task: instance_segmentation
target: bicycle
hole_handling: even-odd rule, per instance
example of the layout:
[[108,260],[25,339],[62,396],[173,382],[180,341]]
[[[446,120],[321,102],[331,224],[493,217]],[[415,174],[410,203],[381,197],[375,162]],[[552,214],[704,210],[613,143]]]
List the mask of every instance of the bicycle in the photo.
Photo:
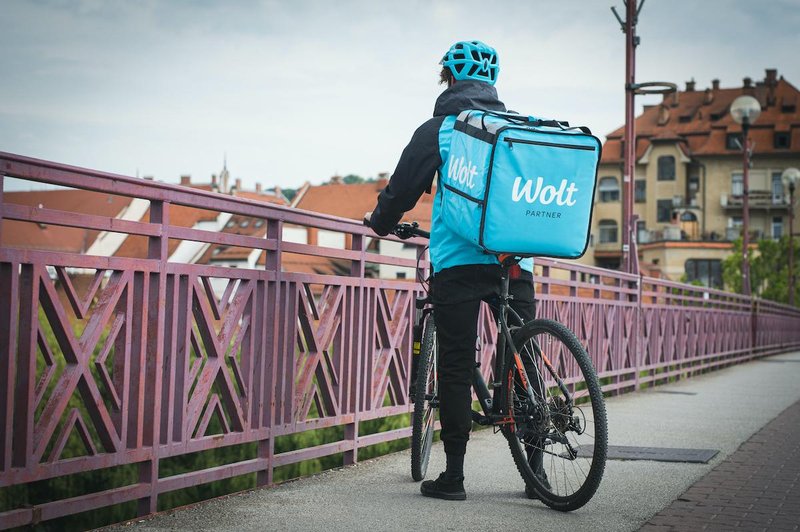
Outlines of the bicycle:
[[[473,385],[482,412],[473,411],[473,421],[502,433],[508,442],[513,459],[528,491],[549,507],[564,512],[578,509],[590,500],[599,486],[604,472],[607,452],[607,421],[602,391],[590,358],[574,333],[560,323],[547,319],[535,319],[525,324],[511,306],[509,268],[519,261],[519,257],[498,255],[502,270],[502,290],[493,306],[498,334],[495,355],[491,382],[487,384],[477,363],[473,372]],[[417,481],[424,478],[433,441],[438,400],[438,353],[432,303],[429,295],[417,299],[412,370],[412,399],[414,406],[412,429],[412,478]],[[429,239],[429,233],[420,229],[416,223],[400,223],[391,232],[403,240],[415,236]]]

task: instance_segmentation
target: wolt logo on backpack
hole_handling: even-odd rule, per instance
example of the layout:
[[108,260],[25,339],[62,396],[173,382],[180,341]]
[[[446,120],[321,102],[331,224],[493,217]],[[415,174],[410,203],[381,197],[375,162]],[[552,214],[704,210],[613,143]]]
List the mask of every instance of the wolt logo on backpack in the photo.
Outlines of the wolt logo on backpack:
[[568,128],[555,121],[546,122],[515,114],[474,110],[462,112],[457,118],[446,120],[440,131],[440,138],[449,139],[447,162],[442,169],[445,176],[440,187],[442,198],[442,219],[451,230],[491,253],[509,253],[522,256],[547,256],[563,258],[578,258],[585,252],[588,240],[597,171],[601,153],[601,142],[584,128]]
[[518,176],[514,182],[512,193],[512,201],[519,202],[524,197],[527,202],[532,204],[538,202],[544,205],[549,205],[555,199],[557,205],[573,206],[578,202],[572,198],[573,194],[578,191],[574,182],[570,183],[567,189],[568,179],[562,179],[558,190],[552,185],[543,186],[544,177],[537,177],[535,191],[531,192],[533,180],[528,179],[520,190],[520,184],[524,178]]
[[475,178],[478,173],[477,166],[472,164],[472,161],[465,162],[465,157],[463,156],[458,159],[451,157],[448,163],[449,166],[447,175],[449,180],[459,184],[464,185],[471,189],[475,186]]

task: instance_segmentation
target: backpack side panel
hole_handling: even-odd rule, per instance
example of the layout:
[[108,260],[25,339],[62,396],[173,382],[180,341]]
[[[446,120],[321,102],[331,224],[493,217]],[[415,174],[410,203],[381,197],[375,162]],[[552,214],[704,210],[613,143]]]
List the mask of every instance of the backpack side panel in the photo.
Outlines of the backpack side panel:
[[492,144],[455,127],[452,134],[448,158],[441,168],[439,183],[443,195],[442,206],[442,220],[453,231],[478,246],[480,225],[486,188],[486,182],[491,156]]

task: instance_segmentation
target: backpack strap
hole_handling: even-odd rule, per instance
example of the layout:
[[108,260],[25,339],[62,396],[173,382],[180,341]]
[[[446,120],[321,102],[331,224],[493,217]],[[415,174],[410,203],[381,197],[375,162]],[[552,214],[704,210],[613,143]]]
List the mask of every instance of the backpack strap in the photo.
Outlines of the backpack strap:
[[568,121],[564,121],[537,119],[533,117],[511,112],[504,112],[485,110],[479,110],[479,114],[474,111],[464,111],[458,116],[458,120],[479,128],[485,130],[495,133],[490,126],[488,128],[484,120],[487,115],[504,119],[521,125],[533,127],[553,127],[558,128],[564,131],[578,130],[587,135],[592,135],[591,130],[585,126],[570,126]]
[[559,128],[563,131],[575,130],[579,130],[584,133],[590,135],[592,134],[590,129],[585,126],[576,126],[570,127],[568,121],[544,120],[539,119],[534,121],[529,124],[534,127],[555,127]]

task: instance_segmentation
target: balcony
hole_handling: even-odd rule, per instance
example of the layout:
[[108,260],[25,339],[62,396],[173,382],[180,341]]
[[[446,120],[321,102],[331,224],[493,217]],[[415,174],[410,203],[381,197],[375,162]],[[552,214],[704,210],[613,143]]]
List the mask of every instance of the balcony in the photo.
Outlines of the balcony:
[[[750,190],[749,201],[749,210],[756,210],[784,212],[788,212],[789,208],[789,203],[786,197],[782,195],[776,195],[767,190]],[[720,205],[727,211],[741,211],[743,203],[743,195],[723,194],[720,197]]]
[[601,258],[618,257],[622,254],[620,241],[616,241],[614,242],[595,242],[593,246],[594,252],[594,256]]
[[701,209],[697,196],[693,193],[692,197],[688,197],[681,195],[677,195],[673,196],[672,201],[673,208],[680,209]]
[[[730,227],[726,228],[725,236],[727,241],[733,241],[742,236],[742,226],[736,227]],[[753,243],[768,237],[762,230],[749,230],[749,241]]]
[[639,244],[644,244],[653,242],[668,241],[679,241],[685,239],[680,226],[674,225],[665,226],[661,229],[653,230],[640,230],[637,234],[637,239]]

